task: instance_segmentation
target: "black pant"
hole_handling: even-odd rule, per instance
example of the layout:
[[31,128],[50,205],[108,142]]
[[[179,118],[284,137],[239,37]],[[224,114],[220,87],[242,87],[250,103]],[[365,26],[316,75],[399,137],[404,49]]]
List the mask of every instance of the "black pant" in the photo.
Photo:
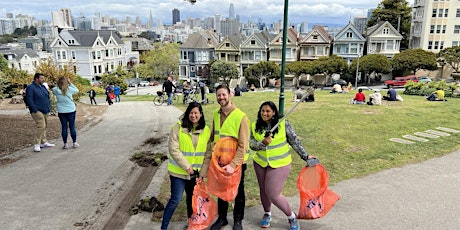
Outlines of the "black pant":
[[90,97],[90,101],[92,105],[94,100],[94,104],[98,105],[97,104],[95,98],[96,97]]
[[[243,220],[244,216],[245,202],[244,181],[244,177],[247,166],[245,163],[242,166],[241,180],[240,181],[238,189],[238,193],[235,199],[235,203],[233,213],[234,221],[239,221]],[[219,219],[226,219],[229,203],[219,198],[218,201],[218,209]]]

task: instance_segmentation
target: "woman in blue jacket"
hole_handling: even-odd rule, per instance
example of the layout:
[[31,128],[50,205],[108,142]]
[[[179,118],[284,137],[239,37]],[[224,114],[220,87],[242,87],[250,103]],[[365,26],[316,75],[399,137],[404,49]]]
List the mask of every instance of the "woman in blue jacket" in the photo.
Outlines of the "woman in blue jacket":
[[64,144],[63,148],[65,149],[69,148],[67,143],[68,129],[70,130],[71,137],[73,141],[73,148],[79,147],[79,144],[77,142],[77,136],[75,128],[76,110],[76,105],[72,97],[72,95],[79,92],[78,88],[71,83],[70,79],[65,77],[58,78],[57,85],[52,90],[53,94],[56,95],[58,116],[60,120],[61,124],[62,137]]

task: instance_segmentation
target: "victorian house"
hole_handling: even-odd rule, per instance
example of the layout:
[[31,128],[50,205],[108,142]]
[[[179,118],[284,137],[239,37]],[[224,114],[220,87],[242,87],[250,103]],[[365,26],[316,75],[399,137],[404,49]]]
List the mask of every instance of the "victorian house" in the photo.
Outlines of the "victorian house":
[[315,25],[309,33],[299,41],[299,60],[302,61],[315,60],[321,57],[330,55],[330,52],[332,39],[324,27],[322,26]]
[[333,48],[332,53],[343,58],[349,64],[355,59],[363,55],[364,47],[366,39],[362,36],[356,27],[350,22],[346,26],[335,35],[333,42]]
[[368,28],[365,33],[366,39],[367,39],[366,44],[366,50],[367,54],[382,54],[390,58],[391,58],[396,54],[400,52],[400,43],[403,37],[388,21],[384,22],[380,22],[373,26]]
[[139,59],[139,53],[132,50],[131,43],[124,43],[117,34],[109,30],[94,30],[90,31],[68,30],[63,30],[53,42],[51,48],[55,62],[61,67],[72,64],[76,74],[93,81],[99,79],[102,74],[114,71],[120,66],[124,69],[128,69],[135,64]]
[[274,35],[266,31],[263,31],[258,33],[254,33],[250,35],[244,40],[240,46],[241,57],[240,64],[240,73],[243,73],[245,69],[249,67],[262,61],[269,61],[269,45],[270,41],[274,38]]
[[241,34],[233,34],[235,35],[230,35],[226,37],[219,43],[215,49],[216,56],[218,60],[226,62],[233,63],[237,66],[240,71],[240,65],[241,55],[240,50],[240,46],[245,39],[245,36]]
[[179,74],[179,79],[186,80],[186,79],[199,80],[207,80],[207,76],[209,72],[210,67],[209,66],[210,61],[216,60],[215,53],[215,49],[219,43],[218,40],[217,34],[212,31],[207,30],[205,31],[200,31],[189,35],[187,41],[180,46]]
[[[291,27],[289,27],[287,31],[286,48],[286,55],[285,59],[286,63],[289,63],[297,61],[297,49],[299,37],[299,35],[295,29]],[[272,61],[281,64],[282,58],[283,33],[283,31],[282,30],[281,32],[276,35],[271,41],[269,45],[269,61]]]
[[10,68],[14,68],[18,70],[22,70],[28,72],[29,74],[33,74],[35,72],[35,68],[39,65],[40,61],[40,57],[38,53],[35,51],[31,49],[6,49],[4,50],[0,50],[0,53],[2,53],[4,58],[7,60],[9,69]]

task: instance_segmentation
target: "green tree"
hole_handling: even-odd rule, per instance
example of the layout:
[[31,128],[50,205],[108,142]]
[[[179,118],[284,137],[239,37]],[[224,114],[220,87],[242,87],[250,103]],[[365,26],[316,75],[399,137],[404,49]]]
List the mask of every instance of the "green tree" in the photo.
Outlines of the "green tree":
[[412,9],[408,1],[404,0],[382,0],[378,5],[376,9],[374,9],[370,18],[367,24],[368,28],[374,25],[381,21],[388,21],[397,30],[399,26],[399,31],[403,37],[403,39],[401,42],[401,48],[403,49],[408,48],[410,31],[411,25],[411,17]]
[[432,52],[421,49],[409,49],[395,55],[391,60],[391,65],[395,76],[400,76],[409,70],[414,74],[421,69],[432,70],[436,70],[437,68],[436,55]]
[[138,72],[142,78],[147,78],[162,79],[169,75],[174,75],[177,71],[179,67],[179,53],[180,55],[179,45],[174,43],[165,44],[159,43],[155,43],[154,48],[145,54],[141,55],[140,59],[143,64],[138,66],[137,69]]
[[313,62],[313,74],[323,74],[330,75],[334,73],[341,74],[348,68],[348,64],[347,63],[343,58],[336,55],[332,55],[328,57],[321,57],[314,61]]
[[243,75],[247,78],[254,78],[258,80],[259,82],[260,88],[264,88],[264,81],[266,85],[268,83],[267,79],[272,77],[279,78],[280,76],[280,67],[274,62],[264,61],[262,61],[258,63],[249,67],[244,71]]
[[222,81],[227,84],[231,81],[229,80],[233,78],[238,78],[239,73],[238,68],[236,64],[228,62],[220,61],[216,61],[211,64],[210,71],[210,75],[212,79],[212,81]]
[[293,74],[297,77],[303,74],[313,74],[313,62],[309,61],[295,61],[297,62],[292,62],[286,65],[286,72],[292,74]]
[[439,56],[444,60],[446,64],[450,65],[454,70],[456,72],[460,72],[460,46],[456,46],[452,47],[446,48],[440,51]]
[[[364,81],[366,82],[370,82],[369,75],[373,73],[389,73],[391,70],[391,66],[390,61],[385,55],[379,54],[371,54],[359,57],[359,67],[358,71],[360,72],[364,72],[365,76]],[[349,68],[349,69],[351,73],[355,73],[357,67],[358,61],[358,59],[355,59],[351,64]]]
[[0,57],[0,71],[3,71],[7,69],[8,67],[8,62],[3,56],[2,54]]

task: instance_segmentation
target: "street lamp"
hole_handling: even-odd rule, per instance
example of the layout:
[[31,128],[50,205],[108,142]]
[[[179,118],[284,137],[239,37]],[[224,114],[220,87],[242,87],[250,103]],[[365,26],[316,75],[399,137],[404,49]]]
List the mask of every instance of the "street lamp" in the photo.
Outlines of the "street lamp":
[[359,62],[360,54],[358,54],[357,63],[356,71],[355,82],[355,89],[357,89],[358,74],[359,72]]

